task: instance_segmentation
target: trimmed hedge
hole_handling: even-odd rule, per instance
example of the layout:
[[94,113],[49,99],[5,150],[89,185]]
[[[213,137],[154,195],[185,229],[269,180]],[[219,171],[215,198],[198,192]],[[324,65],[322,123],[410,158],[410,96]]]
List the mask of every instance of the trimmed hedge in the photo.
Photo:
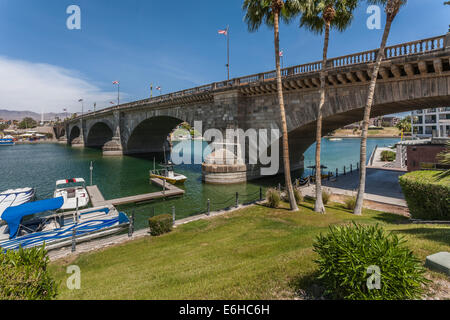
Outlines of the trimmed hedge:
[[385,150],[381,152],[381,161],[387,162],[391,162],[395,161],[396,157],[396,153],[394,152]]
[[160,215],[150,218],[149,217],[149,222],[150,234],[153,236],[158,236],[168,232],[172,231],[173,223],[173,219],[171,215],[169,214],[162,214],[164,215]]
[[44,246],[40,248],[22,249],[15,251],[0,252],[0,300],[50,300],[56,298],[57,294],[57,285],[50,275],[48,268],[49,260]]
[[411,216],[414,219],[431,220],[439,220],[446,221],[450,220],[450,177],[440,177],[441,171],[416,171],[401,176],[399,180],[408,205]]
[[325,295],[335,299],[358,300],[390,300],[421,299],[424,290],[422,285],[428,283],[424,275],[425,270],[420,260],[404,245],[406,241],[391,233],[386,233],[380,226],[363,226],[355,224],[351,225],[330,227],[329,234],[318,236],[314,244],[314,250],[320,257],[315,261],[318,265],[318,280],[325,288]]

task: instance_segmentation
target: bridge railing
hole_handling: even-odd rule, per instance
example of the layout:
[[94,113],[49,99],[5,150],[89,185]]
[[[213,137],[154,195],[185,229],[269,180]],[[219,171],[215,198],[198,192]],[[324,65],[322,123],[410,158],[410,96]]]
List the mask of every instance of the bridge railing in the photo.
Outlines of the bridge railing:
[[[157,103],[171,100],[171,99],[209,92],[229,87],[245,85],[251,83],[257,83],[274,80],[276,77],[276,70],[245,76],[237,78],[209,84],[193,88],[167,94],[151,98],[128,103],[117,106],[104,109],[94,113],[89,113],[89,115],[96,114],[100,114],[129,107],[134,107],[151,103]],[[385,59],[391,59],[399,57],[431,52],[444,49],[445,35],[390,46],[385,48]],[[334,58],[328,60],[327,69],[338,68],[353,65],[375,62],[379,50],[374,50],[366,51]],[[322,60],[310,63],[281,69],[282,76],[286,77],[322,71]]]

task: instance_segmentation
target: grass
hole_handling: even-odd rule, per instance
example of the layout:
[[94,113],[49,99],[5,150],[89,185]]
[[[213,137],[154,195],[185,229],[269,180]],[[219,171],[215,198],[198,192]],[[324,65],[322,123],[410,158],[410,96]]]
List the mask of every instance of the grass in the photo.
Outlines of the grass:
[[[443,251],[450,251],[450,227],[431,225],[408,225],[406,218],[390,214],[366,210],[363,216],[355,216],[338,204],[328,204],[326,216],[313,213],[313,203],[307,201],[301,205],[301,213],[293,213],[287,210],[287,203],[284,208],[274,209],[256,205],[219,217],[195,222],[176,228],[172,233],[159,237],[149,237],[105,250],[80,256],[74,261],[59,261],[51,265],[51,272],[60,284],[60,299],[286,299],[299,298],[297,293],[316,270],[314,260],[316,256],[312,249],[315,236],[322,232],[327,232],[329,225],[349,223],[353,220],[365,224],[380,224],[385,228],[408,238],[408,245],[423,261],[428,254]],[[66,270],[67,265],[78,265],[81,270],[81,290],[69,291],[65,285],[67,277]]]
[[[368,131],[368,135],[372,137],[394,136],[399,137],[401,133],[401,132],[398,128],[394,127],[386,127],[382,129],[384,130],[370,130]],[[354,129],[339,129],[335,131],[334,136],[361,136],[361,132],[360,130],[354,131],[352,130]]]

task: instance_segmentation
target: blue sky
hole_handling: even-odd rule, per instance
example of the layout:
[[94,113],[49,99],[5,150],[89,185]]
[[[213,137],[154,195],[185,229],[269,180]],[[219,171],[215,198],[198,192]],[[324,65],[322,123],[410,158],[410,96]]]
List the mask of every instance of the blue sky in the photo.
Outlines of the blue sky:
[[[162,92],[166,93],[226,79],[226,38],[217,34],[217,30],[230,25],[231,54],[231,76],[235,77],[274,69],[273,31],[264,26],[257,32],[249,33],[243,19],[242,0],[153,1],[143,0],[0,0],[0,109],[31,110],[38,112],[42,110],[59,112],[66,107],[72,112],[80,111],[79,98],[85,99],[88,110],[95,100],[99,108],[109,106],[109,101],[115,101],[117,95],[111,81],[121,80],[122,102],[148,98],[150,82],[162,87]],[[398,16],[392,28],[389,45],[444,34],[449,29],[450,6],[443,6],[443,0],[409,0],[407,5]],[[368,4],[363,1],[350,28],[344,33],[332,32],[329,51],[330,58],[378,47],[383,30],[369,30],[366,26]],[[322,48],[322,37],[298,28],[298,20],[289,25],[281,26],[281,46],[285,55],[285,65],[295,65],[320,60]],[[66,26],[66,8],[73,4],[81,7],[81,30],[68,30]]]

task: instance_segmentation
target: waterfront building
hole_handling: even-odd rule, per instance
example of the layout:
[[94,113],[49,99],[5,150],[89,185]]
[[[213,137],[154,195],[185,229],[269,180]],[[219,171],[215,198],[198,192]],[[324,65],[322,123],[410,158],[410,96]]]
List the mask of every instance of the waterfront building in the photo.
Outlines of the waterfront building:
[[450,137],[450,107],[446,107],[444,108],[432,108],[430,109],[413,111],[411,119],[412,123],[413,132],[413,136],[421,138],[434,136],[439,137]]

